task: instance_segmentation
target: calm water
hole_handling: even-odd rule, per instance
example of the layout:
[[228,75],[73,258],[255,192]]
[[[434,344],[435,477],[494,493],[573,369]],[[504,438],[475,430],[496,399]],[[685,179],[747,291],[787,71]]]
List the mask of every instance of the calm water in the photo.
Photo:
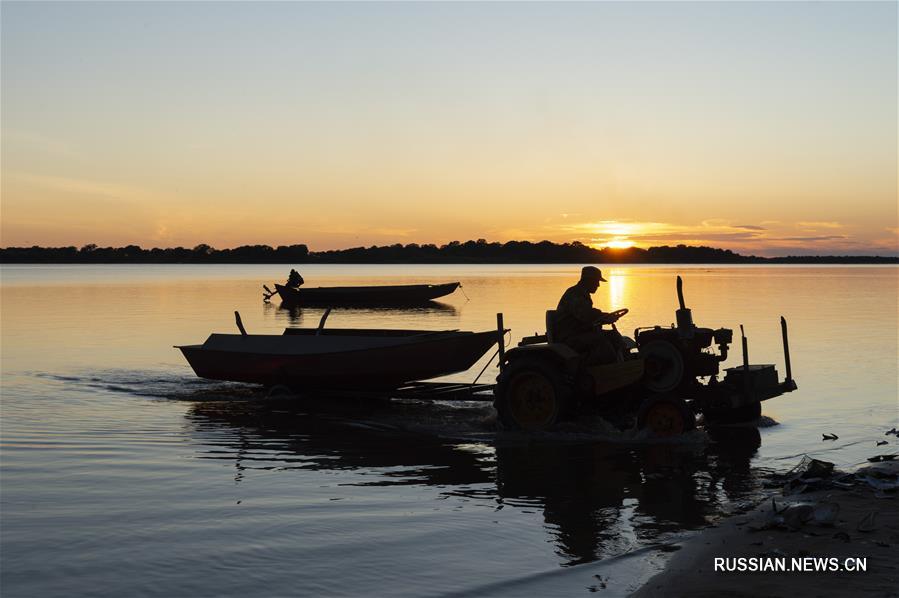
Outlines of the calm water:
[[[235,308],[250,332],[278,333],[286,326],[316,326],[322,310],[287,311],[261,301],[261,285],[285,278],[287,266],[9,266],[2,267],[2,453],[0,457],[0,590],[4,596],[488,595],[587,594],[610,558],[705,525],[761,491],[765,471],[789,469],[805,453],[849,467],[878,452],[897,452],[899,445],[874,446],[897,421],[897,267],[611,267],[594,301],[603,308],[630,307],[619,328],[672,323],[676,306],[675,275],[684,275],[686,301],[700,327],[746,327],[752,362],[783,364],[778,315],[790,323],[793,370],[801,390],[765,403],[763,412],[780,425],[728,435],[726,443],[699,433],[670,444],[639,445],[599,427],[530,438],[496,433],[492,407],[480,405],[262,403],[255,388],[198,380],[172,345],[202,342],[211,331],[232,332]],[[578,276],[576,266],[308,266],[300,269],[309,286],[462,281],[464,289],[433,308],[414,310],[334,310],[327,325],[470,330],[494,328],[496,312],[503,312],[514,341],[543,329],[543,313]],[[623,594],[646,573],[614,570],[607,594]],[[486,360],[456,379],[470,381]],[[838,433],[838,442],[821,442],[822,432]],[[727,366],[741,359],[735,349]]]

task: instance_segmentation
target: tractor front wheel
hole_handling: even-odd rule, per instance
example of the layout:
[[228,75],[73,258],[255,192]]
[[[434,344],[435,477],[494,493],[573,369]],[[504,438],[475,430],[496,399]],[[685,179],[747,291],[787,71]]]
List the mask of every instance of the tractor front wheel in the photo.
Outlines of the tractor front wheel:
[[554,363],[536,359],[523,359],[509,363],[498,378],[494,403],[499,419],[506,429],[541,430],[552,426],[566,415],[570,405],[572,392],[570,385],[564,382],[562,373]]
[[690,408],[682,399],[669,395],[656,395],[646,400],[641,407],[637,419],[638,428],[648,430],[649,436],[653,438],[664,438],[679,435],[695,429],[695,416]]

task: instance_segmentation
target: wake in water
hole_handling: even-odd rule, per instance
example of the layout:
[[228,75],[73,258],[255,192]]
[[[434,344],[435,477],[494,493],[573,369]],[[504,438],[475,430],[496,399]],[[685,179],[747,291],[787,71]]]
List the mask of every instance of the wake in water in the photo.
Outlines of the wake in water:
[[[353,428],[408,435],[424,435],[448,440],[494,442],[508,446],[524,443],[582,443],[599,442],[623,445],[665,445],[691,447],[703,446],[710,442],[709,432],[701,428],[670,438],[650,438],[646,430],[621,429],[599,416],[585,416],[558,424],[551,430],[536,432],[504,431],[497,421],[495,410],[488,401],[431,401],[411,399],[321,398],[288,394],[269,395],[262,387],[238,383],[213,381],[156,371],[104,370],[71,375],[34,374],[49,381],[61,383],[74,390],[111,392],[140,397],[189,402],[249,403],[254,411],[271,411],[275,413],[302,412]],[[727,427],[750,429],[778,425],[773,419],[763,416],[758,422]]]
[[183,401],[235,400],[239,401],[256,400],[263,396],[259,389],[248,385],[229,382],[212,382],[198,378],[173,375],[165,372],[155,371],[115,370],[100,370],[77,375],[61,375],[42,373],[35,373],[36,377],[65,384],[70,390],[105,391],[141,397]]

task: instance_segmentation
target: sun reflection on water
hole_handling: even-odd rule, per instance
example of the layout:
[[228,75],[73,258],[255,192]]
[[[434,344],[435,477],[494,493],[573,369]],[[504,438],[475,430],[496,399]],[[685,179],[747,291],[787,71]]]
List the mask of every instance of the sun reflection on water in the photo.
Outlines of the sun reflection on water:
[[611,270],[607,276],[609,282],[607,284],[609,288],[609,299],[607,312],[618,309],[627,305],[626,299],[628,295],[627,278],[621,269],[616,268]]

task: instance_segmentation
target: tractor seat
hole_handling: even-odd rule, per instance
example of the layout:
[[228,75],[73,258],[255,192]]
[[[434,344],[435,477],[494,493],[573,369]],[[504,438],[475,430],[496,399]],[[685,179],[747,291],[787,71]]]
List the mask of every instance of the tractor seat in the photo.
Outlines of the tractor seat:
[[545,316],[546,336],[547,342],[551,343],[555,342],[554,335],[554,329],[557,312],[557,310],[546,310]]

